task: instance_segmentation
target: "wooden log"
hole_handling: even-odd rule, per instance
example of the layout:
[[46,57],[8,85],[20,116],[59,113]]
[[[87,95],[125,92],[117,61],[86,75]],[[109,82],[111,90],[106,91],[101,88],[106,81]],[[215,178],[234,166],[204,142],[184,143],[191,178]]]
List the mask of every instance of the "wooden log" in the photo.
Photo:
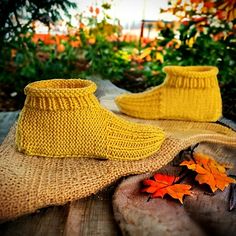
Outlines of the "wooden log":
[[[185,197],[183,205],[169,197],[162,199],[158,198],[147,201],[148,195],[140,192],[141,184],[142,180],[151,176],[153,174],[147,174],[131,177],[125,180],[118,186],[113,199],[113,205],[115,217],[121,228],[123,235],[160,235],[171,236],[176,235],[186,236],[191,235],[202,236],[206,235],[231,236],[235,235],[236,229],[236,211],[229,212],[229,185],[223,192],[218,190],[213,195],[207,185],[199,185],[193,178],[189,177],[184,180],[184,183],[191,183],[192,187],[192,195]],[[222,161],[230,163],[235,166],[230,172],[236,175],[236,162],[235,155],[236,149],[221,145],[206,143],[201,143],[196,151],[202,152]],[[161,169],[158,172],[171,175],[178,175],[180,169],[172,165],[177,162],[176,160]]]

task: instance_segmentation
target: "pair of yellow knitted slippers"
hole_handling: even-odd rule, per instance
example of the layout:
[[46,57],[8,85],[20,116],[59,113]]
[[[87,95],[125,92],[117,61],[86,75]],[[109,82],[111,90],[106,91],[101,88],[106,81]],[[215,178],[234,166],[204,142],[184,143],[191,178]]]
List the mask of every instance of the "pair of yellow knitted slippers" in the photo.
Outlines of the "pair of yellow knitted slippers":
[[[24,107],[21,112],[17,127],[16,142],[18,150],[29,155],[33,155],[49,157],[92,157],[123,160],[136,160],[145,158],[158,151],[165,138],[164,132],[157,127],[129,122],[115,115],[101,106],[94,94],[96,86],[92,81],[76,79],[65,80],[61,79],[34,82],[26,86],[25,90],[26,98]],[[216,121],[221,115],[221,99],[220,92],[217,80],[217,68],[213,67],[183,67],[172,66],[163,68],[167,75],[166,79],[163,84],[149,91],[138,94],[127,94],[121,95],[116,98],[116,102],[122,112],[128,115],[140,118],[149,119],[175,119],[201,121]]]

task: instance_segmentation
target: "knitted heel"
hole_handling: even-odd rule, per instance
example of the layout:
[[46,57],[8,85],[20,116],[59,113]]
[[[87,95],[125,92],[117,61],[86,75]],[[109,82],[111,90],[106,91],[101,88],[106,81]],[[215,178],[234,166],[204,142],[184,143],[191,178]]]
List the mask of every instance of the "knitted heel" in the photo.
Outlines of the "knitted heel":
[[158,151],[164,139],[164,133],[158,128],[151,126],[132,123],[124,120],[116,116],[112,113],[101,107],[97,99],[93,94],[96,90],[96,86],[92,81],[75,79],[65,80],[59,79],[34,82],[26,86],[25,90],[26,98],[24,107],[21,112],[17,128],[16,143],[19,151],[31,155],[35,155],[49,157],[90,157],[125,160],[135,160],[145,158]]
[[205,121],[216,121],[222,114],[222,104],[219,86],[218,85],[217,76],[218,70],[216,67],[208,66],[166,66],[163,70],[167,75],[163,84],[143,93],[133,94],[123,94],[115,98],[116,103],[122,112],[128,115],[140,118],[149,119],[173,119],[182,120]]

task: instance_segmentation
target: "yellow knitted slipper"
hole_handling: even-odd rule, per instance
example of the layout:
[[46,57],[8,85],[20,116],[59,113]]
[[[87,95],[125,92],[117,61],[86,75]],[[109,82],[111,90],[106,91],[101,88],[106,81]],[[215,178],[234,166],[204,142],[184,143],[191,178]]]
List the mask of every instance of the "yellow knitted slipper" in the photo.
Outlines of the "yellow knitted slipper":
[[20,115],[17,128],[16,143],[19,151],[31,155],[50,157],[93,157],[110,159],[129,160],[138,160],[149,156],[159,150],[161,145],[164,140],[164,133],[160,129],[153,126],[138,124],[123,120],[104,108],[101,107],[98,100],[93,94],[96,89],[96,85],[91,81],[75,79],[65,80],[59,79],[34,82],[26,86],[25,90],[26,98],[24,107]]
[[218,71],[217,67],[209,66],[166,66],[163,70],[167,75],[164,82],[159,86],[157,86],[150,90],[142,93],[132,94],[124,94],[116,97],[115,101],[121,111],[128,115],[140,118],[149,119],[174,119],[181,120],[204,121],[216,121],[222,114],[222,104],[219,86],[218,87],[217,75]]

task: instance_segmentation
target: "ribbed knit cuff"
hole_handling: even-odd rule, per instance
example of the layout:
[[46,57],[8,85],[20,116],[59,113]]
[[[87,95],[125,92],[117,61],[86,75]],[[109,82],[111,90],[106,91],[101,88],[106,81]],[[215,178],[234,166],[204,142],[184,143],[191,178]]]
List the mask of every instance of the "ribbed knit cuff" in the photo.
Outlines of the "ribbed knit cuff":
[[179,88],[210,88],[218,86],[217,76],[218,72],[218,68],[213,66],[167,66],[163,68],[163,70],[167,75],[167,77],[165,83],[167,86]]
[[25,90],[26,98],[25,103],[25,107],[36,109],[47,110],[74,110],[81,107],[89,107],[89,106],[93,107],[98,105],[99,103],[97,99],[93,94],[96,90],[96,84],[91,81],[87,80],[73,79],[53,79],[51,80],[44,80],[31,83],[26,86],[24,92]]

